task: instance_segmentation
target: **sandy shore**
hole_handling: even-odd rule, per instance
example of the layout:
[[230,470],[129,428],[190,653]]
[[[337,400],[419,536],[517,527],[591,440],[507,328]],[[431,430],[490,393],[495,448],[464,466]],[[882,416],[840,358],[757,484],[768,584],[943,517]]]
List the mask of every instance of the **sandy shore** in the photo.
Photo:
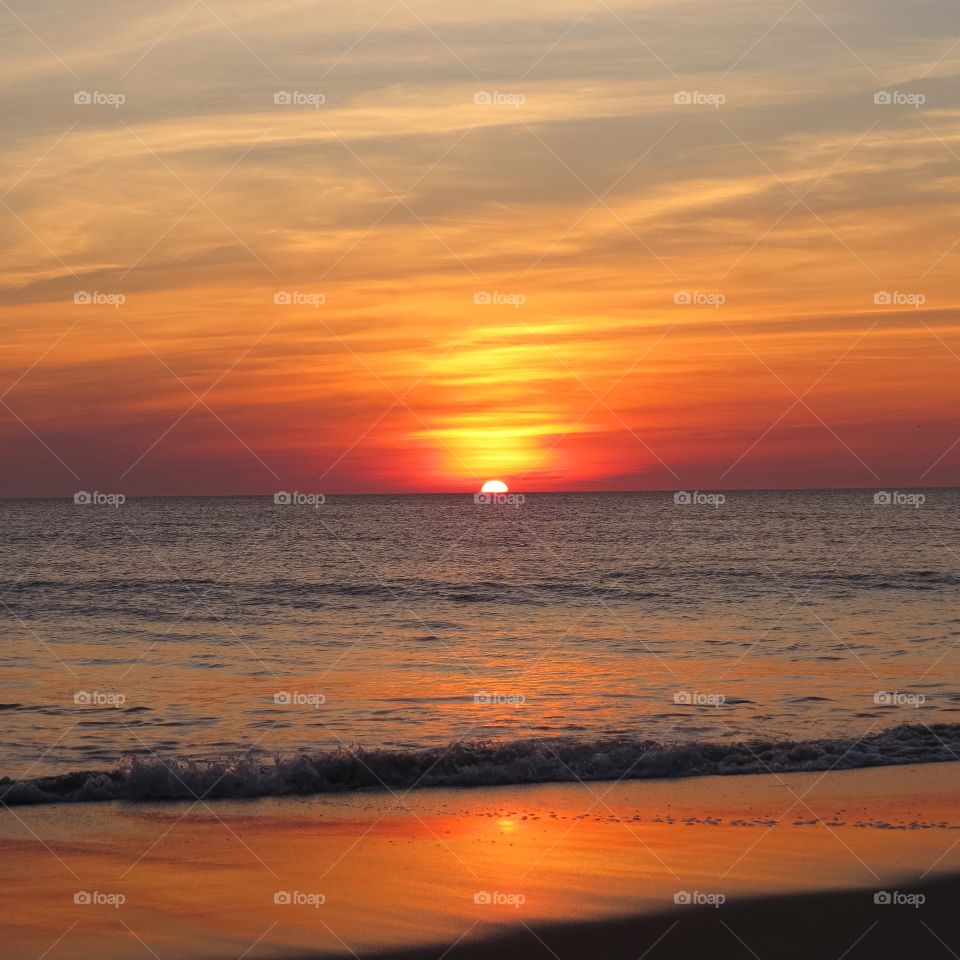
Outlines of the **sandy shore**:
[[[436,958],[456,942],[452,956],[474,957],[475,944],[506,937],[497,949],[535,957],[539,935],[560,957],[642,955],[668,927],[670,932],[650,956],[686,955],[699,944],[744,958],[800,956],[838,957],[863,933],[873,958],[903,937],[925,935],[914,955],[949,957],[923,923],[950,943],[955,925],[944,925],[956,888],[937,885],[960,870],[960,763],[947,763],[829,773],[459,790],[435,790],[209,803],[51,805],[0,810],[1,895],[6,916],[4,956],[13,960],[159,957],[163,960],[272,960],[333,955],[377,956],[391,949]],[[879,890],[908,896],[923,890],[928,900],[922,907],[872,901]]]

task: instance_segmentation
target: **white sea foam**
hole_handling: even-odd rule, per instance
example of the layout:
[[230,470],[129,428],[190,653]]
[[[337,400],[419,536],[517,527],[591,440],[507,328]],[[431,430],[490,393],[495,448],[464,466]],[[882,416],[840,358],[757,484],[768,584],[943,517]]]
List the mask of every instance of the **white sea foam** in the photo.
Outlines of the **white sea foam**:
[[861,738],[790,741],[690,742],[666,743],[639,739],[478,741],[454,743],[447,747],[410,751],[356,748],[266,759],[248,753],[204,761],[132,756],[115,771],[79,772],[19,781],[0,779],[0,803],[17,804],[119,800],[140,801],[195,799],[231,799],[324,793],[361,789],[409,789],[415,787],[470,787],[529,783],[661,778],[855,769],[865,767],[960,760],[960,724],[903,725]]

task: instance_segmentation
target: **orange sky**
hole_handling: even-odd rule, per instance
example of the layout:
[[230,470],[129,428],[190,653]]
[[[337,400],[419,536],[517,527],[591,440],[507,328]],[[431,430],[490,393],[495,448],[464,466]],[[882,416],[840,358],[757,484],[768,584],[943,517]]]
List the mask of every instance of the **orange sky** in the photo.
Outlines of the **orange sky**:
[[960,471],[957,188],[960,183],[960,12],[953,4],[799,3],[443,3],[157,2],[144,8],[94,1],[79,22],[71,4],[43,3],[4,16],[0,78],[5,134],[0,153],[3,348],[0,352],[0,496],[67,495],[80,488],[143,494],[474,489],[492,475],[524,490],[956,484]]

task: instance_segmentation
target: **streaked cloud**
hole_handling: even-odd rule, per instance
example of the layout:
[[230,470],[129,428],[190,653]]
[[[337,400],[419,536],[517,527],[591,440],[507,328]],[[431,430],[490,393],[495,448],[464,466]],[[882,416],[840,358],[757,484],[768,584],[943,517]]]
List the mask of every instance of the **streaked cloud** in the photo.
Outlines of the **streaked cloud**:
[[[479,477],[508,474],[525,487],[859,484],[956,481],[960,452],[934,463],[952,443],[950,420],[958,354],[955,283],[960,233],[953,211],[960,172],[960,103],[957,99],[960,11],[938,0],[907,8],[863,2],[531,4],[367,3],[327,8],[305,3],[87,3],[82,14],[58,0],[3,15],[0,105],[7,137],[0,153],[0,285],[6,348],[0,361],[0,438],[10,454],[0,491],[9,495],[69,493],[76,479],[142,492],[263,491],[312,479],[330,489],[470,489]],[[78,291],[124,297],[122,307],[73,303]],[[275,103],[280,92],[299,94],[300,103]],[[74,103],[81,90],[104,102]]]

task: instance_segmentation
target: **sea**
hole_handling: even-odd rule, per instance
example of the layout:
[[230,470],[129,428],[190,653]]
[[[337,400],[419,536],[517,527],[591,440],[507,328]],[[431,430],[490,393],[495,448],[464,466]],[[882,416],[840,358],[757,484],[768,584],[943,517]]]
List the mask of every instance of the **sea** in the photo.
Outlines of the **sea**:
[[125,498],[93,493],[71,499],[0,500],[0,795],[7,804],[78,800],[246,797],[356,790],[821,770],[960,759],[960,493],[952,489],[532,494],[479,498],[471,494],[327,496],[295,491],[251,497]]

